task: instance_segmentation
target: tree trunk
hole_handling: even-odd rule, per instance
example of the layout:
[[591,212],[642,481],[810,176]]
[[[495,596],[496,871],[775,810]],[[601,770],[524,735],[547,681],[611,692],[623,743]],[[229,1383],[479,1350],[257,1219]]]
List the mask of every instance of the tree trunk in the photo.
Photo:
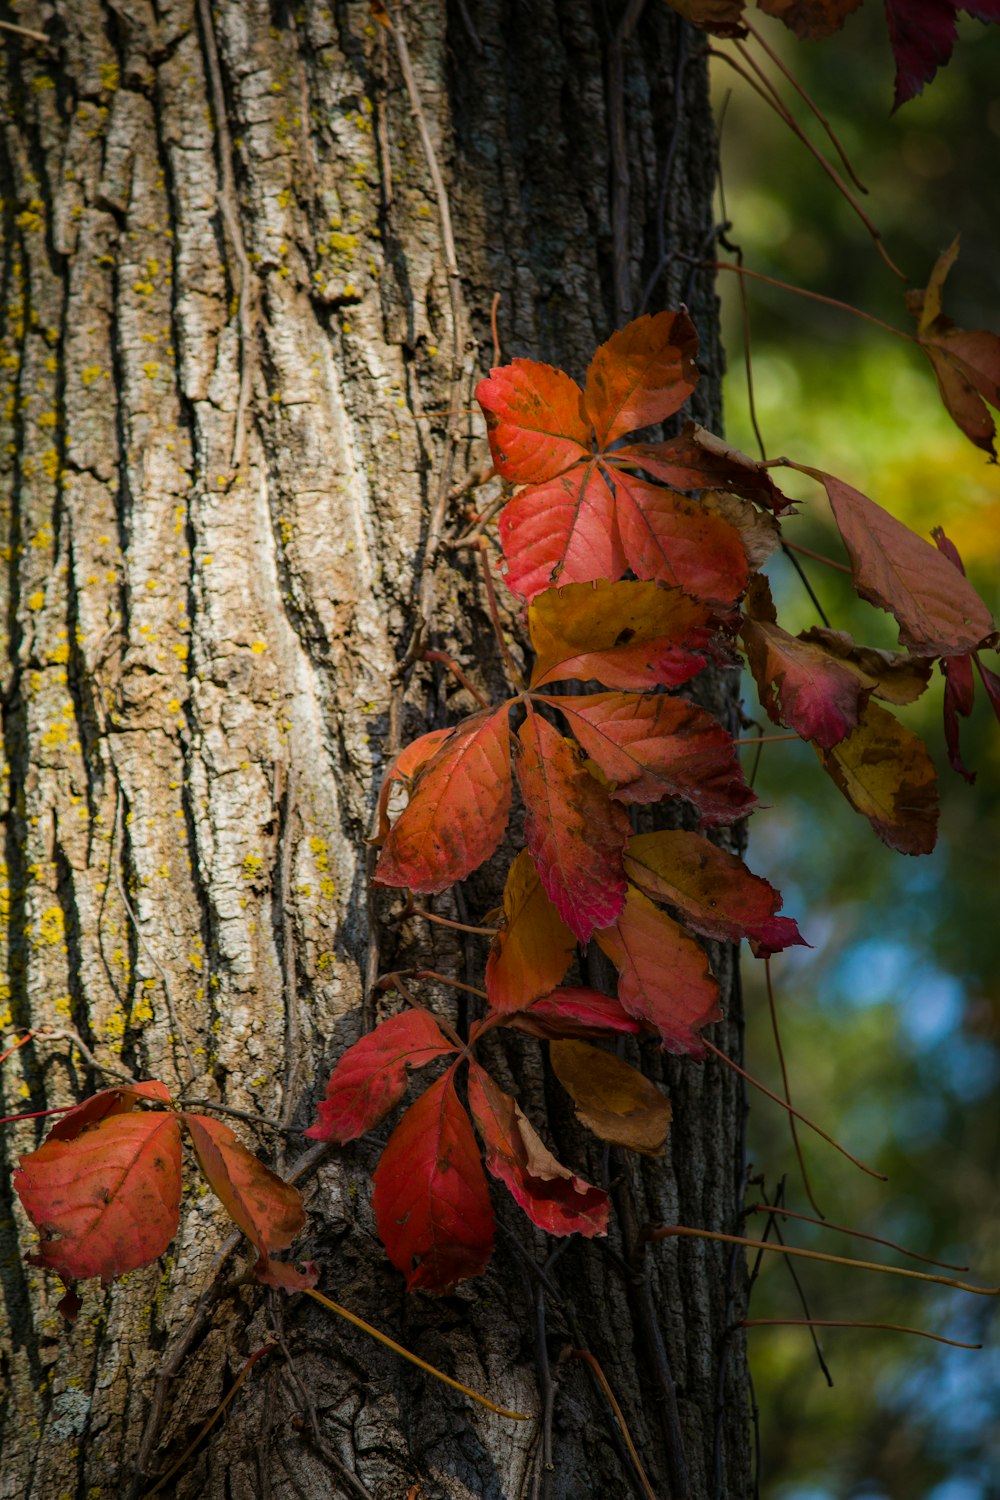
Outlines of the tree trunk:
[[[476,981],[485,953],[428,924],[394,922],[400,893],[368,894],[365,838],[382,769],[398,744],[469,707],[444,676],[414,662],[424,638],[457,656],[487,691],[501,686],[483,590],[469,553],[447,547],[497,487],[452,491],[488,461],[471,391],[491,361],[490,302],[497,291],[503,352],[549,360],[581,375],[593,346],[635,311],[689,302],[703,340],[695,416],[718,424],[720,358],[713,289],[678,253],[698,256],[710,231],[714,148],[699,41],[660,0],[418,0],[405,13],[407,43],[360,1],[24,0],[16,20],[50,40],[2,34],[4,579],[3,744],[8,776],[5,1026],[42,1032],[3,1066],[4,1113],[70,1103],[122,1072],[163,1079],[183,1101],[210,1100],[290,1127],[234,1125],[282,1171],[292,1168],[332,1062],[386,1006],[377,974],[414,961]],[[107,1289],[86,1283],[79,1321],[67,1328],[55,1310],[61,1287],[25,1262],[30,1233],[9,1184],[16,1156],[38,1143],[34,1121],[6,1127],[1,1272],[5,1298],[2,1500],[140,1496],[178,1459],[269,1334],[280,1342],[250,1373],[210,1435],[159,1492],[184,1497],[579,1497],[642,1493],[606,1398],[570,1347],[592,1350],[614,1390],[658,1496],[737,1499],[750,1493],[740,1257],[700,1241],[645,1248],[638,1231],[648,1220],[734,1228],[742,1183],[742,1099],[728,1070],[643,1056],[674,1097],[675,1125],[665,1158],[637,1161],[584,1142],[543,1070],[538,1044],[496,1044],[494,1060],[534,1120],[579,1171],[610,1179],[618,1213],[608,1242],[547,1242],[509,1202],[496,1201],[501,1229],[490,1273],[445,1298],[407,1297],[374,1234],[369,1175],[387,1133],[307,1161],[310,1230],[302,1249],[322,1266],[322,1288],[429,1360],[533,1419],[518,1425],[475,1408],[313,1304],[240,1281],[243,1246],[218,1265],[230,1228],[218,1203],[190,1188],[171,1256]],[[436,907],[480,917],[498,898],[498,861]],[[715,949],[730,1017],[714,1035],[737,1052],[740,1008],[731,953]],[[432,1002],[462,1024],[465,1005],[443,986]],[[736,705],[718,683],[712,704],[731,726]]]

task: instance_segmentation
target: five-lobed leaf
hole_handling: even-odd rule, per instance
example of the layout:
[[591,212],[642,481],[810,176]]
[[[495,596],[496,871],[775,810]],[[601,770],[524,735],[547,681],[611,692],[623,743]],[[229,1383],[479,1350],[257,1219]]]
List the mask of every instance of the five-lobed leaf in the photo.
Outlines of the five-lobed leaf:
[[458,1050],[445,1038],[432,1014],[416,1007],[386,1019],[342,1054],[328,1082],[324,1099],[319,1103],[317,1121],[305,1131],[307,1137],[344,1143],[364,1135],[396,1105],[406,1092],[408,1071]]
[[164,1252],[177,1230],[181,1189],[181,1137],[177,1116],[164,1110],[104,1115],[70,1139],[49,1138],[34,1152],[22,1156],[13,1183],[25,1211],[43,1236],[32,1259],[57,1273],[66,1281],[98,1276],[105,1282],[149,1263]]
[[471,1123],[457,1096],[452,1067],[408,1108],[391,1136],[374,1174],[373,1204],[379,1233],[392,1264],[406,1276],[408,1288],[444,1294],[459,1282],[482,1273],[488,1264],[493,1245],[494,1219],[487,1184]]
[[561,1236],[576,1232],[588,1237],[606,1234],[610,1204],[606,1193],[573,1174],[550,1153],[514,1099],[505,1093],[477,1063],[471,1063],[468,1086],[469,1106],[484,1141],[486,1166],[506,1187],[531,1220],[548,1233]]

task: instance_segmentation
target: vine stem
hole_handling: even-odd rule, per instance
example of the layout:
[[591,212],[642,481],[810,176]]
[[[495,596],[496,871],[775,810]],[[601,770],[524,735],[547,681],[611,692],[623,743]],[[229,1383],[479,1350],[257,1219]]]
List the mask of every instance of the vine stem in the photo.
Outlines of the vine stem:
[[869,1270],[873,1272],[938,1284],[977,1295],[992,1297],[1000,1296],[1000,1287],[981,1287],[944,1276],[862,1260],[725,1233],[686,1226],[664,1226],[656,1228],[649,1227],[645,1232],[648,1239],[654,1241],[674,1237],[702,1238],[827,1263]]
[[487,592],[490,617],[503,659],[512,683],[518,690],[523,692],[526,686],[524,678],[510,651],[504,636],[500,620],[495,591],[491,573],[487,546],[484,538],[480,537],[478,547],[483,575]]
[[331,1311],[425,1372],[496,1414],[514,1421],[531,1421],[530,1415],[505,1408],[459,1382],[425,1361],[358,1316],[313,1288],[304,1288],[306,1294]]
[[569,1356],[580,1360],[588,1366],[601,1388],[611,1408],[620,1429],[625,1444],[636,1470],[643,1491],[648,1500],[658,1500],[645,1472],[623,1413],[602,1368],[594,1355],[588,1351],[579,1349],[570,1349]]
[[443,651],[437,650],[426,650],[423,654],[423,660],[430,663],[436,663],[442,665],[454,675],[460,684],[479,703],[481,707],[487,709],[491,706],[488,700],[472,683],[464,671],[453,658]]
[[911,1250],[895,1242],[863,1231],[831,1222],[822,1217],[816,1219],[781,1206],[769,1204],[753,1204],[746,1208],[745,1214],[762,1213],[777,1214],[803,1222],[814,1224],[832,1231],[846,1234],[882,1245],[904,1255],[921,1261],[925,1263],[956,1271],[964,1272],[969,1270],[969,1266],[943,1262]]
[[[764,961],[764,965],[770,1020],[781,1073],[785,1100],[791,1111],[792,1105],[789,1081],[779,1025],[769,956]],[[798,1132],[794,1114],[789,1114],[789,1125],[792,1140],[807,1197],[820,1221],[825,1218],[818,1204],[811,1185]]]
[[726,271],[770,285],[776,288],[834,308],[866,321],[904,341],[919,344],[919,339],[904,330],[887,323],[873,315],[844,301],[800,287],[782,280],[731,262],[723,261],[699,262],[701,268],[716,271]]
[[785,540],[783,544],[786,549],[801,554],[843,573],[850,575],[852,571],[850,567],[814,550],[799,544],[793,543]]
[[919,1328],[891,1323],[846,1320],[761,1318],[741,1320],[739,1326],[746,1328],[770,1326],[838,1327],[845,1328],[872,1329],[908,1333],[953,1347],[971,1350],[982,1349],[982,1344],[957,1341]]
[[862,1171],[878,1180],[889,1181],[887,1176],[868,1166],[850,1152],[831,1135],[756,1079],[707,1038],[702,1037],[705,1046],[748,1082],[815,1132]]
[[400,922],[407,920],[414,916],[419,916],[433,923],[470,934],[494,937],[499,930],[498,928],[471,925],[450,919],[416,906],[412,906],[408,911],[404,911],[399,918]]

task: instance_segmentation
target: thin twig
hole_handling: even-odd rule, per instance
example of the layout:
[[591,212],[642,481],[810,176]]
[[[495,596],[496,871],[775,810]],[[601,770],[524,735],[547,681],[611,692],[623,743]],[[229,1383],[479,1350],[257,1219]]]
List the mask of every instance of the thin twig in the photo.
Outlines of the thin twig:
[[[175,1033],[183,1046],[189,1069],[189,1077],[185,1082],[189,1085],[198,1072],[188,1039],[175,1007],[168,977],[164,969],[144,938],[135,913],[126,894],[121,874],[121,860],[114,861],[114,874],[117,891],[135,931],[139,945],[160,976],[163,985],[169,1017]],[[122,812],[124,804],[123,793],[120,784],[117,793],[116,811],[111,841],[113,851],[115,836],[119,823],[122,822],[122,852],[124,852],[124,825],[122,821]]]
[[608,56],[608,94],[607,111],[611,165],[611,205],[613,260],[612,273],[616,321],[623,324],[632,312],[629,223],[630,174],[625,111],[625,67],[624,52],[645,7],[645,0],[628,0],[623,16],[612,38]]
[[906,1256],[929,1264],[956,1271],[967,1272],[970,1266],[944,1262],[911,1250],[897,1243],[876,1235],[850,1227],[837,1224],[823,1218],[816,1220],[807,1215],[782,1207],[766,1204],[752,1204],[745,1210],[746,1214],[759,1213],[777,1214],[803,1222],[814,1224],[825,1229],[842,1233],[882,1245]]
[[413,977],[417,979],[430,979],[465,991],[483,999],[489,999],[486,991],[464,983],[454,978],[429,969],[422,969],[413,973]]
[[570,1356],[585,1362],[600,1386],[612,1410],[647,1500],[658,1500],[651,1485],[633,1441],[628,1425],[603,1370],[594,1355],[588,1351],[580,1349],[570,1349]]
[[912,343],[920,342],[914,336],[846,302],[795,285],[763,273],[751,270],[742,265],[724,261],[698,262],[703,269],[718,271],[725,270],[744,277],[763,282],[776,288],[831,307],[859,318],[899,338]]
[[[765,957],[764,962],[766,986],[772,1031],[783,1083],[783,1090],[786,1102],[791,1110],[792,1104],[788,1074],[780,1032],[769,957]],[[813,1192],[807,1169],[794,1115],[790,1113],[788,1116],[790,1131],[806,1194],[817,1215],[821,1220],[825,1217],[817,1202]]]
[[427,662],[437,663],[444,666],[452,672],[463,688],[475,698],[482,708],[487,709],[491,706],[488,699],[482,693],[470,680],[463,670],[448,653],[438,650],[428,650],[423,653],[422,659]]
[[0,21],[0,29],[47,45],[51,45],[51,39],[44,33],[9,22]]
[[219,208],[239,268],[238,307],[241,365],[239,390],[230,463],[231,473],[235,475],[243,467],[247,435],[247,416],[252,392],[254,357],[254,314],[253,275],[244,240],[232,161],[232,143],[229,131],[224,91],[210,0],[197,0],[211,87],[221,181],[217,196]]
[[501,294],[498,290],[493,296],[490,316],[493,347],[493,368],[498,367],[501,363],[501,347],[498,328],[498,311],[501,300]]
[[291,891],[294,847],[292,830],[296,809],[296,775],[294,767],[290,766],[284,791],[284,810],[279,833],[281,853],[280,864],[280,888],[282,951],[281,955],[287,1031],[282,1128],[290,1134],[305,1066],[302,1027],[297,982]]
[[203,1109],[233,1117],[255,1125],[262,1126],[288,1135],[301,1136],[301,1128],[292,1126],[280,1120],[258,1113],[220,1104],[210,1100],[201,1099],[185,1100],[185,1108],[190,1109]]
[[498,933],[498,928],[471,925],[450,919],[416,906],[411,906],[408,910],[404,911],[397,920],[400,922],[408,920],[414,916],[419,916],[434,923],[459,931],[471,934],[493,937]]
[[480,538],[479,549],[482,571],[487,593],[490,617],[503,659],[511,681],[518,691],[524,691],[526,684],[522,674],[509,649],[502,630],[485,539]]
[[785,540],[784,546],[787,551],[799,553],[834,569],[849,575],[853,572],[850,567],[802,545]]
[[740,1326],[745,1328],[769,1326],[797,1326],[871,1329],[902,1332],[912,1334],[954,1347],[970,1350],[982,1349],[983,1344],[962,1342],[932,1333],[918,1328],[890,1323],[847,1320],[813,1319],[797,1319],[765,1318],[742,1320]]
[[1000,1296],[1000,1287],[982,1287],[938,1275],[835,1255],[823,1252],[785,1245],[686,1226],[664,1226],[647,1229],[647,1238],[655,1241],[675,1237],[701,1238],[744,1246],[827,1263],[869,1270],[879,1273],[938,1284],[977,1295],[992,1297]]
[[55,1029],[45,1027],[34,1031],[34,1039],[40,1041],[68,1040],[79,1050],[85,1061],[93,1070],[132,1084],[137,1081],[135,1075],[128,1071],[99,1062],[91,1050],[75,1030],[67,1028]]
[[750,1074],[707,1038],[702,1037],[705,1046],[748,1082],[800,1120],[865,1173],[882,1181],[889,1180],[885,1175],[868,1166],[850,1152],[828,1133],[799,1111],[788,1104],[778,1095],[774,1093]]

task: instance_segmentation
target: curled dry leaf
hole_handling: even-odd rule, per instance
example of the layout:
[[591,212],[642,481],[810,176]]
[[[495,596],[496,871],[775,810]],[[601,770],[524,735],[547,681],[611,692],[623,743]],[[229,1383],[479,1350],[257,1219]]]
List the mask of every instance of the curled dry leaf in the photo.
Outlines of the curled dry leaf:
[[856,644],[847,632],[817,626],[799,634],[798,640],[818,645],[829,655],[835,657],[855,672],[862,684],[870,688],[873,696],[900,706],[913,702],[923,693],[929,683],[933,668],[933,660]]
[[394,1266],[406,1276],[408,1288],[444,1294],[460,1281],[484,1272],[492,1252],[494,1221],[487,1184],[471,1123],[455,1092],[452,1067],[407,1109],[389,1140],[374,1174],[373,1202],[379,1234]]
[[562,1236],[576,1232],[588,1237],[606,1234],[610,1203],[606,1193],[573,1174],[550,1153],[514,1099],[502,1091],[483,1069],[472,1062],[469,1075],[469,1105],[486,1147],[486,1166],[506,1187],[531,1220],[548,1233]]
[[442,745],[420,772],[407,806],[394,823],[384,843],[375,874],[376,882],[429,894],[443,890],[470,873],[493,853],[506,827],[512,792],[507,704],[496,710],[486,710],[465,720]]
[[506,1012],[518,1010],[552,991],[563,978],[572,961],[576,945],[574,934],[562,920],[546,893],[528,850],[522,850],[512,863],[505,886],[503,905],[503,924],[494,941],[486,966],[486,990],[493,1010]]
[[307,1137],[344,1143],[365,1134],[397,1104],[406,1091],[408,1071],[458,1050],[445,1038],[432,1014],[416,1007],[386,1019],[342,1054],[332,1073],[315,1123],[304,1132]]
[[758,0],[760,9],[779,19],[801,39],[810,40],[828,37],[841,28],[846,18],[860,6],[863,0]]
[[595,679],[614,689],[641,691],[657,686],[676,686],[688,680],[705,666],[705,657],[696,652],[710,640],[711,607],[653,582],[600,582],[550,590],[538,596],[528,608],[528,626],[536,660],[531,683],[533,688],[571,679]]
[[629,887],[623,911],[615,924],[595,933],[598,944],[619,970],[618,997],[627,1013],[650,1023],[659,1033],[664,1046],[672,1053],[702,1058],[705,1050],[697,1032],[704,1026],[721,1018],[717,983],[711,971],[707,956],[701,945],[634,886]]
[[638,467],[664,483],[681,490],[722,490],[731,492],[778,515],[793,511],[794,503],[781,493],[765,466],[734,448],[704,428],[691,422],[680,437],[658,444],[633,444],[618,449],[613,456],[617,464]]
[[560,1040],[550,1043],[549,1054],[554,1073],[572,1098],[580,1121],[602,1139],[647,1155],[661,1155],[671,1120],[671,1103],[642,1073],[610,1054],[579,1040]]
[[879,838],[895,851],[913,855],[930,853],[936,842],[938,811],[937,781],[934,766],[925,745],[887,711],[869,701],[859,728],[829,752],[816,749],[822,765],[853,807],[867,818]]
[[741,37],[746,35],[746,27],[742,23],[744,0],[666,0],[667,4],[692,25],[713,35],[724,37]]
[[25,1211],[42,1236],[32,1260],[56,1272],[66,1281],[98,1276],[105,1282],[149,1263],[164,1252],[177,1230],[181,1187],[181,1138],[177,1116],[169,1111],[111,1114],[90,1124],[72,1139],[47,1139],[35,1152],[22,1156],[13,1183]]
[[565,923],[581,942],[588,941],[594,928],[612,922],[621,910],[626,892],[621,856],[631,828],[624,809],[610,801],[604,788],[582,765],[575,748],[529,705],[527,716],[518,736],[522,749],[517,761],[517,773],[526,809],[525,840],[545,890]]
[[[1000,335],[987,330],[969,331],[957,328],[941,311],[943,286],[958,254],[958,238],[937,260],[926,290],[908,292],[906,299],[908,307],[917,320],[918,339],[933,368],[944,405],[957,425],[974,444],[995,457],[995,422],[988,408],[1000,409]],[[1000,20],[1000,0],[992,0],[996,13],[992,19]]]
[[748,937],[757,956],[765,956],[793,945],[805,945],[794,919],[777,915],[783,902],[780,894],[765,879],[752,873],[740,859],[716,846],[699,834],[682,830],[667,830],[633,836],[625,853],[626,874],[647,896],[670,905],[681,914],[687,927],[703,936],[725,942],[735,942]]

